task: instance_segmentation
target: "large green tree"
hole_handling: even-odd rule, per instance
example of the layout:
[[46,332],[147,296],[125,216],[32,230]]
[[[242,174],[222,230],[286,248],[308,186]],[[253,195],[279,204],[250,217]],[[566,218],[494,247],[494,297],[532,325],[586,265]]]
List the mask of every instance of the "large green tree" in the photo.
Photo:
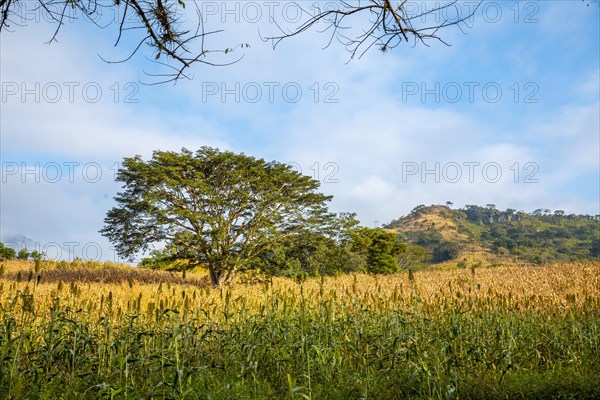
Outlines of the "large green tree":
[[235,272],[250,267],[257,256],[280,241],[283,237],[311,232],[316,233],[328,231],[333,217],[325,205],[332,198],[318,192],[319,182],[307,176],[303,176],[286,164],[266,161],[242,154],[237,154],[208,147],[204,147],[194,153],[184,148],[181,152],[155,151],[151,159],[146,161],[139,156],[125,159],[116,179],[123,183],[123,190],[115,199],[118,205],[108,212],[104,227],[100,232],[112,242],[120,255],[129,259],[159,243],[164,243],[171,251],[174,258],[191,260],[194,265],[203,265],[208,268],[212,284],[217,286],[232,278]]

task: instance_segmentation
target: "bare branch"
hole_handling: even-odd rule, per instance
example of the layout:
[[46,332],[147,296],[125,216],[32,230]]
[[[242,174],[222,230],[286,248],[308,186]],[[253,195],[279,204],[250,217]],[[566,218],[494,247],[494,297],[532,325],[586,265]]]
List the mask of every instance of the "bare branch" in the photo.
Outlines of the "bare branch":
[[[358,53],[358,59],[374,46],[378,46],[379,50],[385,52],[412,38],[414,44],[420,43],[428,46],[427,42],[433,39],[449,46],[438,34],[445,28],[456,26],[464,33],[463,26],[468,26],[467,22],[473,17],[481,2],[461,16],[456,0],[438,3],[431,9],[419,9],[419,7],[426,7],[426,3],[409,2],[405,0],[394,2],[394,0],[369,0],[367,1],[341,1],[337,10],[318,10],[314,15],[298,6],[308,17],[299,25],[292,29],[283,29],[280,24],[275,23],[282,34],[264,38],[272,42],[274,49],[284,40],[298,35],[320,24],[326,26],[322,31],[330,30],[332,35],[325,47],[330,47],[334,37],[349,51],[351,61]],[[348,23],[349,27],[367,23],[367,27],[352,35],[348,33],[342,35],[341,30],[349,31],[348,27],[344,25],[353,16],[353,23]],[[455,7],[458,17],[454,20],[440,19],[440,15],[447,15],[445,11]]]
[[[188,73],[192,65],[223,66],[230,65],[243,58],[243,54],[229,62],[217,62],[219,57],[250,45],[245,44],[223,49],[210,49],[205,39],[224,30],[205,31],[202,15],[197,1],[193,1],[196,10],[197,24],[195,29],[184,29],[185,5],[192,1],[177,0],[0,0],[0,32],[7,29],[12,24],[18,25],[17,20],[26,21],[23,15],[19,15],[20,6],[32,3],[56,24],[56,29],[48,43],[54,42],[67,20],[74,20],[78,14],[99,27],[104,28],[114,24],[117,28],[116,46],[120,44],[125,33],[141,29],[145,32],[133,51],[122,60],[108,61],[106,57],[99,56],[104,62],[117,63],[128,61],[145,45],[154,51],[154,62],[161,68],[165,68],[167,73],[151,73],[146,75],[162,79],[156,83],[175,82],[182,78],[191,79]],[[285,39],[294,37],[313,28],[329,36],[324,48],[328,48],[336,40],[350,53],[349,61],[361,57],[375,46],[383,53],[404,43],[429,45],[431,40],[450,45],[441,35],[445,28],[455,26],[464,33],[480,3],[464,12],[457,0],[445,0],[440,3],[419,2],[406,0],[340,0],[336,9],[314,10],[315,2],[309,10],[302,8],[301,3],[294,3],[306,18],[298,25],[291,29],[274,20],[274,25],[280,33],[262,40],[271,41],[274,48]],[[112,15],[119,15],[118,20],[110,21],[104,27],[98,20],[104,10],[112,11]],[[451,9],[456,10],[457,17],[450,21],[446,16]]]
[[[13,24],[18,25],[19,20],[25,22],[34,18],[32,14],[42,11],[49,22],[56,24],[56,28],[48,43],[55,42],[66,22],[76,20],[75,15],[80,15],[102,29],[112,25],[117,26],[117,36],[115,46],[119,45],[126,31],[143,29],[146,33],[128,56],[120,60],[110,60],[99,54],[100,59],[108,63],[121,63],[130,60],[144,45],[154,50],[154,62],[161,67],[167,67],[168,74],[149,74],[149,76],[160,76],[167,78],[157,83],[176,81],[182,78],[189,78],[186,71],[194,64],[219,65],[231,65],[243,57],[237,57],[233,62],[221,63],[209,60],[207,56],[217,53],[228,54],[238,47],[221,49],[209,49],[205,47],[205,37],[223,31],[219,30],[205,32],[200,11],[195,1],[196,15],[198,19],[196,29],[191,31],[183,28],[184,2],[179,0],[112,0],[101,3],[97,0],[35,0],[35,2],[19,0],[0,0],[0,32],[5,31]],[[105,26],[101,25],[102,10],[108,10],[108,15],[119,15],[118,20],[109,20]],[[23,7],[34,4],[33,10],[24,11]],[[158,62],[161,57],[165,58],[167,62]],[[199,44],[199,49],[191,49]]]

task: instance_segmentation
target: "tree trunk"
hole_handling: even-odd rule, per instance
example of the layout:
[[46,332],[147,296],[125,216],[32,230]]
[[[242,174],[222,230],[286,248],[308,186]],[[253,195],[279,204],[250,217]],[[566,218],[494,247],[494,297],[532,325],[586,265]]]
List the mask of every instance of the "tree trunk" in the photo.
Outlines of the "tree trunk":
[[213,287],[218,287],[221,285],[222,273],[217,273],[213,265],[209,265],[209,273],[211,281]]
[[230,257],[226,256],[214,259],[208,264],[211,281],[213,287],[218,287],[225,283],[229,282],[235,273],[237,269],[235,266],[230,265],[228,261]]

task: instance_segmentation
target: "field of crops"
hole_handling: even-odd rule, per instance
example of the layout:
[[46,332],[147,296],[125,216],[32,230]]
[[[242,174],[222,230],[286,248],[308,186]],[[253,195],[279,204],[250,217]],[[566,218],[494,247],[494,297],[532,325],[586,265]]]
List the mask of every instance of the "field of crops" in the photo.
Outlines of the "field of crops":
[[77,399],[81,398],[142,399],[477,399],[565,399],[600,398],[600,263],[550,265],[542,267],[504,267],[421,272],[386,276],[351,275],[295,281],[281,278],[266,282],[238,284],[220,289],[208,288],[205,280],[188,276],[185,282],[165,274],[101,267],[63,267],[7,262],[0,269],[0,399]]

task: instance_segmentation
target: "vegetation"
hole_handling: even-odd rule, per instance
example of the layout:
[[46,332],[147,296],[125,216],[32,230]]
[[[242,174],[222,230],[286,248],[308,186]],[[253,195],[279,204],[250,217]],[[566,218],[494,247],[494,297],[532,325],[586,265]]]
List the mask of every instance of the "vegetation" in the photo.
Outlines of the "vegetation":
[[22,250],[21,248],[17,254],[17,258],[20,260],[27,260],[30,256],[30,254],[28,250],[24,248]]
[[167,246],[158,256],[175,260],[186,259],[193,265],[204,265],[209,271],[212,284],[216,286],[231,279],[237,271],[250,267],[257,258],[291,236],[332,235],[334,215],[329,213],[325,204],[331,197],[318,193],[319,182],[295,171],[291,166],[273,161],[269,162],[244,155],[204,147],[194,153],[184,149],[180,153],[155,151],[151,160],[145,161],[139,156],[125,159],[117,177],[118,181],[123,182],[125,190],[116,197],[118,206],[109,211],[101,233],[113,242],[119,255],[129,258],[157,243],[163,243]]
[[460,249],[459,245],[453,242],[445,241],[441,241],[434,247],[432,260],[438,263],[454,259],[460,254]]
[[[537,210],[530,214],[513,210],[499,211],[492,203],[484,207],[468,205],[463,209],[453,210],[449,201],[446,206],[418,206],[407,216],[391,222],[384,229],[360,227],[353,213],[331,214],[325,204],[332,198],[318,192],[319,181],[296,172],[290,165],[206,147],[194,152],[184,149],[180,153],[156,150],[147,162],[139,156],[125,159],[117,177],[125,190],[116,196],[117,206],[108,212],[102,232],[113,244],[121,257],[129,258],[154,248],[140,265],[148,268],[183,272],[184,279],[187,270],[199,266],[206,268],[214,287],[229,281],[240,271],[255,270],[269,275],[306,276],[331,275],[350,272],[393,273],[403,269],[414,271],[425,266],[427,262],[440,263],[456,260],[459,267],[477,263],[472,256],[473,248],[486,255],[484,261],[493,258],[502,262],[519,260],[537,264],[596,259],[600,253],[600,217],[566,215],[564,211]],[[16,257],[4,248],[2,257],[8,259]],[[24,250],[17,256],[22,259],[32,256]],[[471,260],[464,256],[469,251]]]
[[425,269],[427,266],[427,262],[430,257],[430,253],[423,247],[415,245],[408,245],[404,244],[404,249],[398,257],[398,264],[401,270],[413,271],[418,270]]
[[[408,251],[395,234],[379,229],[360,227],[353,213],[331,214],[324,204],[332,198],[317,192],[319,182],[310,177],[301,175],[288,165],[205,147],[194,153],[184,149],[180,153],[155,151],[151,160],[145,161],[140,157],[126,158],[117,177],[126,189],[115,198],[119,205],[108,212],[102,234],[110,238],[120,256],[131,257],[156,245],[163,245],[163,249],[150,251],[150,256],[142,260],[139,266],[170,271],[182,271],[184,276],[188,269],[200,266],[207,269],[213,286],[218,286],[233,279],[236,273],[253,269],[270,275],[299,276],[331,275],[350,272],[391,273],[399,271],[399,256]],[[411,263],[405,258],[404,267]]]
[[2,243],[0,243],[0,260],[11,260],[15,258],[17,254],[15,250],[12,248],[8,246],[6,246]]
[[384,227],[398,233],[403,241],[423,246],[433,253],[432,261],[439,262],[461,258],[476,248],[485,253],[487,258],[508,261],[515,260],[529,263],[542,264],[552,262],[564,262],[599,259],[600,251],[600,216],[566,214],[563,210],[552,211],[545,209],[538,209],[531,213],[510,209],[499,211],[492,203],[485,207],[469,205],[462,209],[454,209],[444,206],[418,206],[407,216],[393,221]]
[[[121,254],[132,254],[162,240],[166,247],[152,252],[139,269],[110,263],[46,261],[38,252],[18,251],[1,246],[0,283],[0,397],[10,399],[102,398],[191,399],[349,399],[566,399],[600,398],[600,360],[600,276],[598,218],[538,210],[531,214],[472,205],[458,211],[444,206],[421,207],[383,229],[360,227],[354,214],[330,214],[324,204],[329,198],[317,192],[318,182],[293,172],[287,166],[203,147],[199,152],[156,152],[148,163],[138,157],[127,159],[118,177],[126,190],[117,197],[118,206],[109,212],[103,232],[116,243]],[[471,261],[469,269],[422,270],[427,263],[453,261],[474,244],[487,253],[527,260],[530,265],[484,268]],[[531,265],[562,258],[591,261],[535,266]]]
[[42,256],[36,249],[30,252],[25,248],[20,249],[18,252],[13,248],[4,244],[4,243],[0,242],[0,261],[17,259],[22,260],[29,260],[27,259],[36,260],[41,260]]
[[[361,399],[506,399],[592,399],[600,397],[599,359],[600,339],[600,263],[550,265],[542,267],[502,267],[392,274],[384,278],[359,274],[301,280],[278,278],[256,284],[241,284],[212,289],[207,280],[205,286],[184,286],[176,283],[122,282],[81,282],[77,276],[65,273],[60,281],[45,279],[50,270],[121,268],[117,266],[45,263],[36,267],[33,262],[6,261],[1,265],[0,290],[0,397],[10,399],[69,399],[73,398],[222,399],[244,398],[261,399]],[[164,276],[171,274],[146,270],[144,274]]]
[[[283,276],[299,278],[310,276],[328,276],[353,272],[366,272],[376,274],[397,272],[402,269],[420,269],[424,267],[423,261],[428,255],[425,249],[418,246],[407,246],[400,242],[397,235],[378,228],[368,228],[359,226],[353,214],[343,214],[335,221],[346,227],[335,231],[340,234],[336,238],[317,233],[302,232],[292,235],[279,236],[272,241],[269,247],[258,253],[256,258],[248,261],[243,271],[252,270],[259,274],[270,276]],[[191,267],[190,260],[177,258],[167,250],[155,251],[140,263],[140,267],[168,271],[185,271]]]
[[398,257],[404,252],[406,252],[406,247],[401,243],[396,235],[380,229],[366,228],[362,227],[352,232],[352,236],[351,245],[352,249],[364,257],[366,265],[366,271],[372,273],[391,273],[399,271]]

